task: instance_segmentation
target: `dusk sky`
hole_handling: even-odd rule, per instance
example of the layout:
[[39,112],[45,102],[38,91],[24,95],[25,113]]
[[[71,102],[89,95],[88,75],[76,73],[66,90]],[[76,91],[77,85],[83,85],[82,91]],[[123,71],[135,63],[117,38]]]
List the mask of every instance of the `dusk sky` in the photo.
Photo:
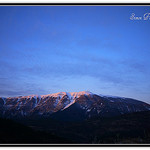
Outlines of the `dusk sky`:
[[149,16],[148,20],[131,20],[130,17],[133,12],[137,16],[142,16],[146,13],[150,13],[150,7],[140,6],[6,6],[0,6],[0,96],[6,97],[36,94],[39,95],[49,94],[63,91],[67,92],[90,91],[97,94],[120,96],[133,98],[150,103],[150,21]]

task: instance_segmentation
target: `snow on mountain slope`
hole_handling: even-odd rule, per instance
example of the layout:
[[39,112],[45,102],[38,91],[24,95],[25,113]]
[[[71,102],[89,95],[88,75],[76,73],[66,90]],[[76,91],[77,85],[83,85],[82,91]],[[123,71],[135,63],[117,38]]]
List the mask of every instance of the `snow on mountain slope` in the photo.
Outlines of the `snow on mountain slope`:
[[73,97],[78,98],[82,95],[87,95],[85,96],[91,95],[95,95],[91,92],[87,91],[83,91],[79,92],[72,92],[70,93]]
[[88,91],[82,91],[80,92],[60,92],[46,95],[41,95],[42,98],[49,97],[60,97],[61,98],[65,95],[66,95],[71,98],[71,96],[74,97],[78,98],[79,96],[84,95],[90,95],[94,94]]
[[110,98],[108,97],[114,98],[118,98],[125,99],[125,97],[116,96],[108,95],[99,94],[99,96],[103,97],[107,97]]
[[[0,115],[5,117],[26,116],[30,116],[34,115],[39,116],[39,115],[48,116],[52,116],[50,115],[57,113],[55,112],[60,112],[60,113],[64,111],[69,115],[73,115],[77,114],[77,116],[81,116],[77,113],[81,112],[85,114],[82,115],[88,118],[94,116],[113,116],[133,112],[150,110],[150,105],[146,103],[136,100],[127,98],[123,98],[114,96],[111,96],[97,95],[87,91],[82,91],[80,92],[61,92],[52,94],[44,95],[36,95],[24,96],[14,97],[4,98],[0,98]],[[68,109],[70,111],[67,113]]]

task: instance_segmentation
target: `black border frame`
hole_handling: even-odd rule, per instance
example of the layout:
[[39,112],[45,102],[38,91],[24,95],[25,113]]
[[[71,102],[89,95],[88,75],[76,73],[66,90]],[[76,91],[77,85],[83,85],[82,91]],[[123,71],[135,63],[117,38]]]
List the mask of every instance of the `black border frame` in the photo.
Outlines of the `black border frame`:
[[[0,144],[0,147],[150,147],[150,144],[23,144],[13,144],[9,143],[11,144]],[[32,6],[30,5],[35,6],[66,6],[97,6],[140,6],[150,6],[150,3],[0,3],[0,6]]]

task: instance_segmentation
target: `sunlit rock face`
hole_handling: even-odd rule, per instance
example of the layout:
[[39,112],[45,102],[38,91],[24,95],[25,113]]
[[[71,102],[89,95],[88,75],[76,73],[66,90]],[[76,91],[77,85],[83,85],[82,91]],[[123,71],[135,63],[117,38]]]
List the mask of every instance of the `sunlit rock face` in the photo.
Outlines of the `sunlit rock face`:
[[65,120],[82,120],[90,118],[99,116],[100,117],[110,117],[133,112],[144,111],[150,110],[150,105],[141,101],[136,100],[128,98],[117,97],[109,96],[97,95],[87,91],[84,91],[80,92],[61,92],[52,94],[44,95],[38,95],[24,96],[8,98],[0,98],[0,113],[1,117],[12,118],[36,116],[48,117],[52,117],[56,119]]

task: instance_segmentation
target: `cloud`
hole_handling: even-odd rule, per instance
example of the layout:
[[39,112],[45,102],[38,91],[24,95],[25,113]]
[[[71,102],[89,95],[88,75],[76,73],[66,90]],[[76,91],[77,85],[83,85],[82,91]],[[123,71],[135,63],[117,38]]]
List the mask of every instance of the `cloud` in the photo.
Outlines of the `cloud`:
[[24,79],[20,77],[19,80],[12,79],[8,78],[0,78],[0,96],[6,97],[11,96],[27,95],[29,95],[39,93],[44,93],[47,91],[44,88],[40,87],[41,86],[37,84],[39,83],[35,83],[33,79],[33,82],[28,82],[24,80]]
[[[48,48],[42,55],[42,50],[38,49],[36,54],[36,50],[31,52],[29,50],[22,52],[22,56],[25,52],[27,57],[22,57],[19,59],[15,59],[15,61],[8,59],[0,61],[0,66],[1,71],[0,76],[1,80],[0,81],[1,85],[0,90],[11,95],[15,94],[16,91],[20,91],[17,93],[40,93],[36,91],[45,91],[49,88],[43,85],[47,82],[52,83],[48,86],[54,88],[54,86],[59,88],[58,80],[63,80],[73,78],[78,78],[82,77],[87,76],[94,78],[100,83],[105,83],[109,85],[122,88],[122,87],[129,88],[135,88],[135,85],[137,85],[137,81],[140,77],[139,71],[145,74],[145,65],[137,62],[134,62],[130,60],[126,60],[122,61],[105,58],[90,52],[70,51],[68,49],[64,50],[63,49],[56,51],[58,52],[52,51],[48,52]],[[21,91],[20,87],[23,87]]]
[[146,63],[139,60],[138,62],[138,60],[130,59],[126,59],[122,61],[120,61],[120,65],[122,65],[129,73],[130,71],[130,75],[132,73],[136,74],[134,73],[139,74],[148,75],[150,73],[149,64],[148,62]]
[[[141,73],[142,75],[148,74],[148,70],[146,65],[138,61],[126,59],[122,60],[113,59],[102,56],[96,53],[89,49],[88,51],[83,50],[74,48],[69,50],[69,46],[65,49],[61,49],[57,48],[53,49],[45,48],[41,49],[41,47],[38,48],[34,47],[29,47],[27,50],[25,46],[18,54],[9,53],[8,57],[4,57],[0,59],[0,95],[7,96],[27,95],[39,93],[43,94],[43,93],[47,94],[47,91],[59,91],[63,85],[62,82],[69,81],[73,79],[78,79],[86,77],[94,78],[98,82],[95,84],[101,84],[100,87],[104,87],[109,90],[114,88],[123,90],[127,89],[132,91],[133,89],[138,90],[142,92],[142,88],[145,89],[147,83],[143,85],[144,81],[140,86],[139,83],[146,80],[141,77]],[[96,46],[96,40],[95,43],[91,39],[91,44],[89,41],[89,45],[93,46],[95,44]],[[80,44],[86,47],[87,40]],[[102,45],[97,41],[97,47]],[[58,84],[61,80],[61,85]],[[5,56],[7,54],[5,51]],[[92,80],[88,82],[93,82]],[[65,85],[66,87],[69,85]]]
[[86,38],[76,41],[76,46],[79,47],[83,48],[87,50],[93,51],[97,50],[101,51],[105,49],[105,51],[120,51],[121,49],[120,45],[115,43],[118,43],[111,39],[104,39],[106,38],[102,39],[103,38],[88,37],[90,38]]
[[102,43],[102,40],[95,38],[86,38],[81,40],[80,39],[77,43],[77,46],[86,48],[90,48],[91,49],[92,48],[93,49],[101,47]]

